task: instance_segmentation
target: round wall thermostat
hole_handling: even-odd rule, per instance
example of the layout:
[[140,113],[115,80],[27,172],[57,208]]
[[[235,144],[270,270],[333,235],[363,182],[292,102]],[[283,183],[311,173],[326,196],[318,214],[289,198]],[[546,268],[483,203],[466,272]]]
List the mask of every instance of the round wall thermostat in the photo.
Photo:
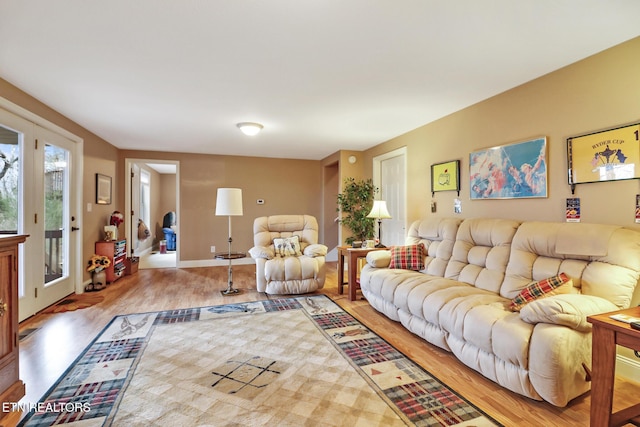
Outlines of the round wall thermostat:
[[355,164],[357,160],[356,156],[352,155],[348,157],[348,162],[351,164]]

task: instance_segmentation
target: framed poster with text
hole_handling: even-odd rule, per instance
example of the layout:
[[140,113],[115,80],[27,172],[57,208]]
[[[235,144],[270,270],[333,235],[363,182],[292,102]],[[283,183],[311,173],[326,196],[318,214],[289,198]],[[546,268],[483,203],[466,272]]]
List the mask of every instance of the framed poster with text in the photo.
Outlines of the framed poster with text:
[[569,138],[567,140],[568,178],[569,184],[573,186],[577,184],[632,179],[640,179],[640,122],[629,125]]

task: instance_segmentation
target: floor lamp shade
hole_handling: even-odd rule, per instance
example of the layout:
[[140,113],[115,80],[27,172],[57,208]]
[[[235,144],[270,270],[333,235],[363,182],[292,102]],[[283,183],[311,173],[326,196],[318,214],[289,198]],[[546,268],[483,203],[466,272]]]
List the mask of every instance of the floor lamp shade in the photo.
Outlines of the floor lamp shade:
[[243,216],[242,189],[238,188],[218,188],[217,193],[216,207],[215,216]]

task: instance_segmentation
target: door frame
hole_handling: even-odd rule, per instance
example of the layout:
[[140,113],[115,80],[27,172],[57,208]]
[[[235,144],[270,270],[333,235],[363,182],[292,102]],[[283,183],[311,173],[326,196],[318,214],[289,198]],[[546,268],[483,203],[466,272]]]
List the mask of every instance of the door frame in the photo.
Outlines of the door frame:
[[[180,237],[180,221],[181,217],[180,212],[180,161],[176,160],[147,159],[135,158],[125,158],[124,178],[125,186],[125,218],[129,220],[125,220],[125,234],[128,240],[132,233],[131,214],[131,198],[132,194],[131,181],[131,169],[134,163],[170,164],[175,165],[176,169],[175,177],[176,181],[176,215],[177,219],[176,230],[176,234]],[[180,243],[176,244],[176,268],[180,268]],[[132,247],[127,247],[128,255],[132,255]],[[148,226],[152,226],[150,223]]]

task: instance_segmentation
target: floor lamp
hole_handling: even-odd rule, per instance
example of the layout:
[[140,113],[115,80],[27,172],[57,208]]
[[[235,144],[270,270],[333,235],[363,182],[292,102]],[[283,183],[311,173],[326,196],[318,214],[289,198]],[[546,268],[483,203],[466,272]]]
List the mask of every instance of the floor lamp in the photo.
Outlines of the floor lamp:
[[386,201],[380,200],[374,200],[374,204],[371,211],[367,216],[367,218],[378,218],[378,244],[374,247],[379,248],[384,248],[387,247],[383,245],[381,239],[381,225],[382,219],[390,219],[392,218],[387,209]]
[[237,258],[242,258],[244,254],[237,253],[232,253],[232,235],[231,216],[243,216],[242,194],[242,190],[238,188],[218,188],[217,193],[215,216],[228,216],[228,227],[229,231],[228,244],[228,253],[224,254],[216,255],[216,258],[223,259],[228,259],[229,263],[228,270],[228,285],[227,289],[220,292],[224,295],[229,295],[238,294],[239,290],[233,288],[232,269],[232,259]]

